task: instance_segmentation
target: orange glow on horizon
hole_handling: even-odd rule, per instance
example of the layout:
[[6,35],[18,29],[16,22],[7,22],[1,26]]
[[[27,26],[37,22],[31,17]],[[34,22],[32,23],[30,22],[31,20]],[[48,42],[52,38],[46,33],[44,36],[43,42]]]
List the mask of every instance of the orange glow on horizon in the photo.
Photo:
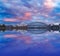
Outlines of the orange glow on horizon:
[[7,18],[2,21],[12,22],[16,22],[18,20],[16,19],[11,19]]

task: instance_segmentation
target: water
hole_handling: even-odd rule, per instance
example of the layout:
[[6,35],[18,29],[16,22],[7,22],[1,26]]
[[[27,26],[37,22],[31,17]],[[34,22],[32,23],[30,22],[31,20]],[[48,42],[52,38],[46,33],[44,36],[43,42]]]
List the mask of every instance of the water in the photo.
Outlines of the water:
[[[41,34],[36,34],[38,35],[34,34],[30,34],[29,32],[25,31],[17,31],[19,32],[13,31],[8,31],[4,32],[0,32],[0,56],[5,56],[3,55],[7,56],[11,55],[9,56],[60,56],[60,52],[59,54],[60,50],[60,33],[52,33],[54,32],[49,33],[49,32]],[[49,1],[45,0],[47,1],[42,0],[44,1],[41,1],[43,3],[37,3],[40,2],[40,0],[30,0],[30,3],[28,0],[21,2],[23,1],[19,0],[15,1],[16,0],[10,1],[8,0],[4,1],[6,0],[1,0],[0,3],[0,24],[13,25],[20,24],[24,25],[26,22],[27,24],[32,21],[35,22],[35,21],[39,22],[43,22],[48,24],[53,23],[58,23],[56,22],[60,23],[60,6],[59,6],[60,4],[57,4],[60,2],[57,0],[56,2],[51,0]],[[9,3],[9,7],[7,6]]]

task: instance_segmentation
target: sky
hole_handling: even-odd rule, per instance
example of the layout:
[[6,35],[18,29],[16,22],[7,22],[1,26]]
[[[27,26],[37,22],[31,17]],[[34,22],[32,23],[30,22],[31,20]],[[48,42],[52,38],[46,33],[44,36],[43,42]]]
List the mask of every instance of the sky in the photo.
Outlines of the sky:
[[[8,56],[60,56],[60,33],[54,32],[48,32],[41,34],[34,34],[27,31],[22,30],[20,31],[10,31],[0,32],[0,56],[5,56],[3,55]],[[0,24],[13,25],[27,25],[31,22],[42,22],[47,24],[51,24],[60,23],[60,0],[0,0]]]

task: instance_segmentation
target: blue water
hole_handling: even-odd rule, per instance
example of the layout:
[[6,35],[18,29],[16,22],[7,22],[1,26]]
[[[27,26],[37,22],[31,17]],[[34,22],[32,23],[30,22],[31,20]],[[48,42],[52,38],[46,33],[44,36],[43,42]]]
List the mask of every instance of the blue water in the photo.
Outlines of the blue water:
[[[0,32],[0,56],[60,56],[60,33],[57,34],[57,33],[54,34],[54,33],[52,33],[52,32],[49,34],[49,33],[47,33],[48,35],[45,35],[46,34],[38,35],[37,37],[36,35],[33,36],[33,34],[25,33],[23,34],[21,32],[16,32],[16,31],[6,31],[6,32]],[[16,25],[16,24],[20,24],[21,23],[21,21],[20,22],[6,22],[6,21],[3,21],[5,18],[8,18],[12,20],[12,18],[15,18],[17,15],[13,13],[13,10],[10,8],[5,7],[4,4],[2,4],[2,3],[0,4],[0,24]],[[56,7],[50,12],[50,14],[49,14],[52,17],[55,16],[55,18],[51,19],[51,18],[47,18],[47,19],[45,19],[45,20],[50,20],[50,21],[48,21],[48,23],[51,21],[51,22],[59,22],[60,23],[60,15],[59,16],[56,15],[57,13],[60,13],[60,7]],[[25,0],[22,0],[22,3],[24,5],[24,7],[26,6],[26,7],[28,7],[28,9],[27,8],[25,8],[26,9],[24,12],[25,12],[26,10],[29,11],[29,7],[31,11],[31,6],[33,7],[32,5],[35,5],[33,4],[34,2],[32,3],[31,1],[33,0],[27,0],[25,1]],[[21,38],[22,36],[25,36],[25,37],[27,36],[30,37],[32,40],[31,39],[32,43],[28,44],[25,43],[25,39],[23,40],[22,39],[18,39]],[[13,35],[17,35],[18,37],[16,38],[15,37],[11,37],[9,38],[9,37],[4,37],[5,35],[7,35],[7,34],[13,34]],[[32,3],[32,5],[29,4],[28,2],[31,2]],[[27,20],[27,22],[31,22]],[[24,9],[23,7],[20,7]],[[32,21],[35,21],[32,19]],[[25,22],[25,21],[22,21],[22,22]],[[21,10],[19,9],[19,11]],[[42,20],[44,22],[44,20]],[[40,0],[39,0],[40,1]],[[60,4],[59,5],[60,5]],[[19,14],[18,14],[19,15]],[[19,37],[19,38],[18,38]],[[46,39],[46,40],[45,40]]]

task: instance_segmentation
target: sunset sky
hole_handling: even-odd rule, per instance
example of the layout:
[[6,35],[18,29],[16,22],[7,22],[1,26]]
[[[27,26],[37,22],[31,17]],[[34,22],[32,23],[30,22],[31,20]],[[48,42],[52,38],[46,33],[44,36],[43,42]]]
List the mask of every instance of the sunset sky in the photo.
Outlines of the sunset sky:
[[[13,56],[60,56],[60,33],[54,32],[48,32],[41,34],[34,34],[27,31],[7,31],[5,32],[0,32],[0,56],[5,56],[3,55],[10,56],[8,55]],[[31,22],[43,22],[47,24],[49,24],[60,23],[60,0],[0,0],[0,24],[13,25],[27,25]]]

